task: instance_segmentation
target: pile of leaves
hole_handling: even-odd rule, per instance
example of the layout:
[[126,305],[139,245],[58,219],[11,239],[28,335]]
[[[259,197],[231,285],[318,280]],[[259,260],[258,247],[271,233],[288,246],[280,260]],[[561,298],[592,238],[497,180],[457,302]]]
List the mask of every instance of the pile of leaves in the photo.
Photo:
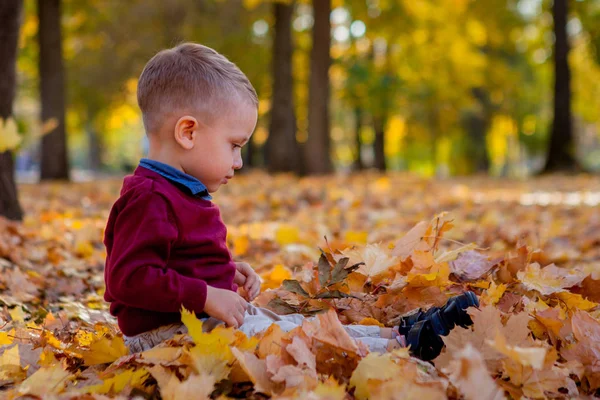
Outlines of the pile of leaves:
[[[285,333],[276,325],[251,338],[229,327],[203,333],[201,321],[182,309],[182,320],[190,331],[143,353],[130,354],[103,300],[103,228],[110,206],[118,194],[119,181],[90,184],[55,184],[21,187],[27,218],[22,224],[0,220],[0,396],[8,398],[152,398],[175,399],[199,398],[380,399],[413,398],[561,398],[594,395],[600,388],[600,274],[598,251],[600,240],[600,219],[594,211],[597,183],[589,177],[559,178],[522,183],[478,180],[434,182],[403,175],[368,175],[299,179],[288,176],[249,175],[215,196],[229,229],[228,241],[236,258],[251,262],[264,279],[263,291],[254,303],[282,314],[301,313],[308,317],[300,327]],[[416,308],[437,306],[467,289],[479,295],[482,307],[469,310],[474,323],[469,329],[455,328],[444,340],[446,348],[432,364],[412,358],[406,348],[383,354],[369,353],[367,348],[349,337],[342,324],[394,326],[401,315]]]

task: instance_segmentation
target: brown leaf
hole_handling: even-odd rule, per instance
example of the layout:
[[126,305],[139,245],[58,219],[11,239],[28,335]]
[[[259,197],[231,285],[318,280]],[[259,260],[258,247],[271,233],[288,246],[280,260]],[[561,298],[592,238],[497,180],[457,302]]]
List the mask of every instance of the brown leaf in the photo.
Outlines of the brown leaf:
[[411,255],[414,250],[424,250],[428,248],[427,244],[421,241],[428,230],[429,224],[423,221],[421,221],[410,230],[394,244],[394,250],[392,251],[392,255],[398,257],[403,261]]
[[488,274],[491,269],[495,264],[494,262],[489,260],[488,257],[476,251],[471,250],[460,254],[456,260],[450,262],[450,268],[452,272],[462,280],[473,281],[481,279],[484,275]]
[[471,344],[467,343],[465,348],[454,353],[454,360],[444,370],[449,376],[452,383],[458,387],[466,400],[499,400],[505,398],[503,391],[499,388],[491,377],[486,367],[483,357]]

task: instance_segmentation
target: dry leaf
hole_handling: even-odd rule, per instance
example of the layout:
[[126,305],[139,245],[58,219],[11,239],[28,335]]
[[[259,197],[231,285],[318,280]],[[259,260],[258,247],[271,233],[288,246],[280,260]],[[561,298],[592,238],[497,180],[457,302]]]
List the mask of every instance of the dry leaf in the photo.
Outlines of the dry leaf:
[[464,396],[466,400],[499,400],[505,398],[503,392],[496,384],[490,376],[482,356],[471,344],[467,344],[464,349],[455,352],[454,359],[444,371],[448,374],[452,383],[457,386]]

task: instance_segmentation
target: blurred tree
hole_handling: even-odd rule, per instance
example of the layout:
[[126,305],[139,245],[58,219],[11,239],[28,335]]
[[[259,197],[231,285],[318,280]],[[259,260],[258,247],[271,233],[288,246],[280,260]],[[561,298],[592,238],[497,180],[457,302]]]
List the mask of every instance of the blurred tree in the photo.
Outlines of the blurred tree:
[[[79,124],[78,129],[85,130],[90,154],[101,154],[101,163],[114,167],[124,163],[134,163],[142,152],[141,139],[143,131],[136,102],[136,91],[137,79],[147,61],[159,50],[175,46],[184,41],[198,42],[213,48],[226,56],[244,71],[260,95],[268,81],[269,47],[264,44],[264,38],[252,34],[252,24],[265,16],[267,9],[262,7],[246,11],[241,0],[231,1],[225,7],[222,1],[212,0],[174,0],[167,2],[156,0],[132,0],[125,2],[90,0],[83,3],[78,0],[63,0],[67,17],[65,24],[65,55],[69,80],[69,104]],[[246,166],[249,154],[254,161],[254,151],[244,153]]]
[[571,106],[571,76],[568,59],[570,49],[567,32],[568,0],[554,0],[552,8],[553,14],[555,42],[554,49],[554,115],[546,163],[543,172],[568,171],[578,169],[579,165],[574,155]]
[[572,3],[573,8],[582,24],[582,27],[589,35],[591,47],[597,63],[600,64],[600,0],[587,0],[585,1],[579,1]]
[[[13,101],[15,96],[16,78],[16,60],[23,0],[2,0],[0,4],[0,69],[1,73],[0,78],[0,119],[5,121],[13,114]],[[14,169],[13,154],[11,149],[0,153],[0,215],[19,221],[22,217],[22,211],[18,199],[17,190],[14,178]]]
[[300,148],[296,140],[296,120],[293,96],[292,56],[293,50],[291,23],[294,10],[294,2],[287,3],[275,2],[271,6],[273,10],[274,21],[273,40],[272,74],[273,80],[269,133],[266,145],[265,156],[268,170],[272,172],[292,171],[297,173],[301,173],[301,157]]
[[[390,2],[378,4],[355,0],[346,0],[346,5],[350,11],[354,20],[349,26],[355,30],[351,35],[351,44],[346,56],[341,58],[340,62],[348,70],[344,86],[344,98],[349,104],[355,116],[356,148],[363,148],[361,129],[364,120],[370,121],[374,132],[374,137],[372,142],[374,159],[373,167],[383,171],[387,168],[385,143],[387,125],[392,113],[396,112],[400,93],[397,59],[391,57],[391,46],[397,46],[398,36],[407,29],[406,18],[401,2]],[[358,149],[355,167],[360,169],[365,165]],[[357,33],[357,27],[364,26],[366,31]],[[373,23],[367,26],[363,22],[369,20]],[[403,29],[395,29],[400,24]]]
[[305,157],[304,166],[305,172],[309,174],[322,174],[331,172],[333,168],[330,153],[330,131],[329,108],[330,89],[329,70],[331,63],[330,49],[331,45],[331,25],[330,21],[331,7],[331,0],[312,0],[314,22],[312,34],[312,45],[310,65],[310,72],[308,118],[308,139],[305,145],[304,152]]
[[69,179],[69,166],[67,150],[67,140],[65,126],[65,86],[63,60],[63,52],[61,14],[61,0],[38,0],[39,29],[38,35],[40,50],[39,68],[40,74],[41,109],[41,121],[56,120],[57,124],[56,128],[42,139],[40,175],[41,180],[61,179]]
[[399,80],[395,73],[390,55],[389,45],[386,45],[385,50],[382,50],[380,55],[381,59],[379,68],[375,62],[375,73],[370,92],[371,102],[370,110],[372,114],[373,127],[375,135],[373,144],[374,148],[374,167],[382,172],[387,169],[385,145],[385,132],[389,118],[394,108],[395,103],[397,100],[399,85]]

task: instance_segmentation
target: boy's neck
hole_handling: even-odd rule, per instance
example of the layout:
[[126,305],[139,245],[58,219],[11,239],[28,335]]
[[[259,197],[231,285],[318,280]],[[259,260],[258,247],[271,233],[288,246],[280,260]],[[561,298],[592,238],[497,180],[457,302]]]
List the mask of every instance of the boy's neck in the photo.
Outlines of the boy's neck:
[[183,168],[179,162],[178,158],[164,147],[157,148],[151,144],[149,150],[147,157],[149,159],[167,164],[183,172],[184,172]]

